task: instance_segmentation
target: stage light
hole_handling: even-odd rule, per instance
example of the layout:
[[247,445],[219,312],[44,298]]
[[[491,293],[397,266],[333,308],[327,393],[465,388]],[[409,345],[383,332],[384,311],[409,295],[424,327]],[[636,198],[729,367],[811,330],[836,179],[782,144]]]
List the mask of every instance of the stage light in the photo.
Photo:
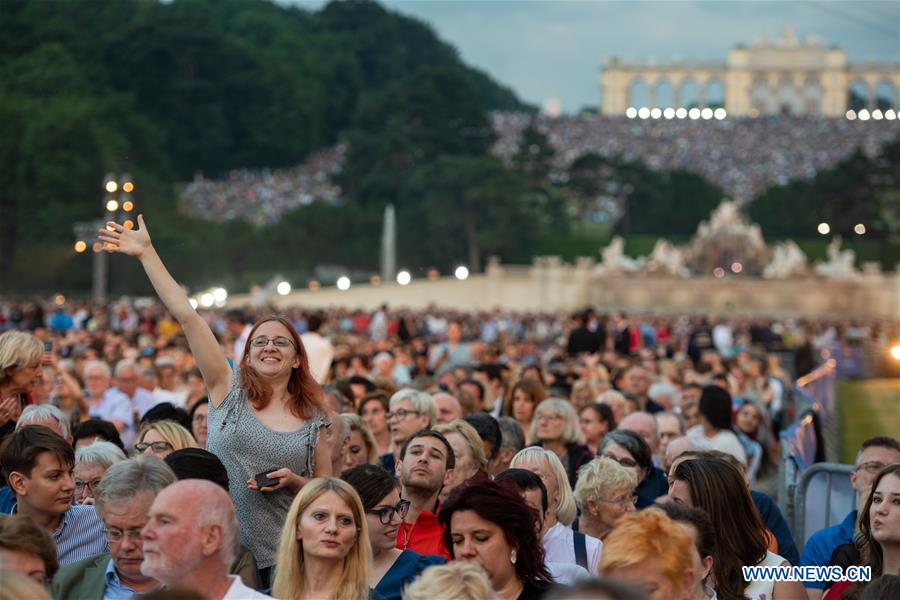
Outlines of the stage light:
[[676,118],[680,119],[684,119],[687,117],[688,113],[687,109],[683,107],[679,107],[681,108],[676,109],[675,114]]
[[721,108],[716,108],[714,111],[714,115],[715,119],[719,120],[723,120],[727,117],[727,113],[725,109],[720,107]]
[[854,226],[854,232],[859,235],[864,235],[866,232],[866,228],[864,224],[860,223]]
[[892,357],[896,360],[900,361],[900,345],[895,345],[890,349],[890,353]]
[[626,117],[630,119],[635,119],[633,118],[637,117],[638,112],[636,108],[634,107],[628,107],[625,112]]
[[823,222],[818,225],[817,230],[819,234],[824,235],[828,235],[830,232],[830,227],[828,223]]
[[712,119],[714,114],[712,109],[707,107],[708,108],[703,108],[701,111],[701,115],[702,119],[707,120],[708,120]]
[[211,307],[215,302],[215,298],[212,293],[206,292],[201,295],[199,302],[202,307],[207,308]]
[[851,109],[848,109],[845,115],[848,120],[856,120],[857,116],[857,114],[855,110]]
[[725,270],[721,267],[715,267],[713,271],[713,275],[717,278],[719,279],[724,278],[725,274]]
[[122,210],[126,212],[131,212],[134,208],[134,204],[131,200],[127,200],[122,203]]
[[66,299],[64,295],[62,294],[56,294],[54,297],[54,302],[57,306],[61,306],[65,304]]
[[337,280],[336,285],[339,290],[344,291],[348,290],[351,286],[351,282],[348,276],[342,276]]
[[213,289],[212,292],[213,297],[216,303],[223,303],[227,299],[228,295],[227,291],[223,288],[219,287]]
[[676,111],[673,107],[669,107],[663,110],[663,115],[665,119],[673,119],[676,115]]
[[277,286],[276,290],[278,294],[284,296],[290,293],[291,289],[290,283],[286,281],[281,281]]
[[113,180],[109,180],[105,185],[105,190],[110,193],[112,193],[116,192],[118,188],[118,184]]
[[869,120],[870,116],[870,114],[868,110],[867,109],[863,109],[858,112],[858,116],[859,120],[865,121]]
[[461,281],[467,279],[469,275],[469,271],[467,267],[461,265],[457,267],[454,274],[457,279]]
[[883,114],[881,110],[880,109],[877,109],[873,110],[872,115],[871,115],[874,120],[879,120],[883,119]]
[[398,284],[402,286],[408,285],[411,280],[411,274],[407,271],[403,270],[398,273],[396,279]]
[[74,248],[75,252],[79,253],[83,253],[87,248],[87,246],[86,242],[79,240],[74,244]]
[[111,212],[115,212],[119,207],[118,201],[114,199],[110,199],[112,200],[107,201],[106,206],[107,211]]
[[651,118],[656,119],[657,119],[661,118],[662,114],[662,110],[660,108],[656,107],[652,109],[651,108],[650,114]]
[[693,120],[697,120],[701,117],[701,113],[700,109],[696,108],[691,108],[688,112],[688,117]]
[[649,118],[650,114],[650,109],[646,107],[641,107],[638,111],[638,117],[641,119],[645,119]]
[[126,219],[123,223],[123,227],[126,229],[131,230],[133,229],[135,225],[134,222],[130,219]]
[[737,274],[741,273],[743,268],[741,263],[739,262],[733,262],[731,265],[731,271],[736,274]]
[[897,116],[896,112],[892,109],[887,109],[884,114],[886,120],[894,120],[898,117]]
[[134,189],[134,186],[132,182],[125,182],[122,187],[123,191],[127,193],[131,193]]

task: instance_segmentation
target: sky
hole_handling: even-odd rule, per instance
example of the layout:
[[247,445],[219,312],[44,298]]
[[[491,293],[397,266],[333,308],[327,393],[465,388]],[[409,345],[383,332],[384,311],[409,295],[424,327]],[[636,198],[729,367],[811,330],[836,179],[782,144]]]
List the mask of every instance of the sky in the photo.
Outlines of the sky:
[[[599,105],[599,70],[604,60],[615,56],[637,61],[682,59],[725,60],[729,49],[741,43],[780,38],[785,26],[791,26],[801,39],[814,35],[828,45],[841,46],[852,62],[900,60],[900,1],[794,1],[736,1],[714,0],[699,1],[501,0],[381,0],[385,7],[428,23],[442,39],[456,47],[465,63],[482,69],[503,84],[512,88],[522,100],[541,107],[554,98],[566,113]],[[316,10],[326,3],[320,0],[278,0],[283,4],[293,4]]]

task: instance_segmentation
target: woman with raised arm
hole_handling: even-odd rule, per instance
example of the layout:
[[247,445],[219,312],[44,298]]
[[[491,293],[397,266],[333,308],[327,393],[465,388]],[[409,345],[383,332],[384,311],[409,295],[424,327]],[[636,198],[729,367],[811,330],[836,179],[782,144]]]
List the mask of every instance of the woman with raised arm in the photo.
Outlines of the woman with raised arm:
[[228,471],[231,493],[239,517],[243,544],[251,550],[258,563],[263,586],[268,587],[277,556],[279,534],[293,499],[308,478],[331,475],[331,450],[327,435],[321,435],[330,424],[322,400],[321,390],[309,371],[307,354],[296,331],[286,319],[274,316],[261,319],[254,324],[236,370],[231,368],[222,348],[207,324],[191,306],[186,294],[168,272],[153,246],[142,215],[138,215],[139,229],[129,230],[111,221],[98,235],[106,251],[134,256],[139,259],[163,304],[182,326],[209,393],[208,434],[207,449],[218,456]]

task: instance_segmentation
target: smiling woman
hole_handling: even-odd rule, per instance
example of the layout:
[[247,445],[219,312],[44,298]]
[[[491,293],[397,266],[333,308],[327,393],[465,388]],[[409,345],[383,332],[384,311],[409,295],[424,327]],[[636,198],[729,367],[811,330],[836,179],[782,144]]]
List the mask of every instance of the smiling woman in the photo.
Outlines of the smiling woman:
[[[122,253],[138,258],[164,305],[181,325],[209,393],[207,449],[221,459],[229,474],[230,494],[234,500],[241,527],[242,541],[258,560],[262,585],[268,585],[277,550],[277,533],[296,493],[310,477],[330,475],[332,462],[329,436],[321,434],[330,424],[324,407],[321,390],[309,371],[308,357],[297,333],[286,319],[276,316],[261,319],[252,328],[236,369],[232,369],[220,344],[206,322],[192,307],[184,291],[168,272],[153,246],[142,215],[138,215],[139,228],[130,230],[112,222],[98,232],[105,251]],[[260,478],[246,479],[259,473]]]

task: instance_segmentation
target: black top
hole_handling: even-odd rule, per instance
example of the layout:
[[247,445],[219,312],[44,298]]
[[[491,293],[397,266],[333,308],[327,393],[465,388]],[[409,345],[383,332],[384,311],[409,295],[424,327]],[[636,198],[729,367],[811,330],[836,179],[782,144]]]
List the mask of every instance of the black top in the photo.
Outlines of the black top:
[[539,600],[553,585],[548,582],[544,582],[540,581],[538,582],[525,584],[522,591],[516,600]]

